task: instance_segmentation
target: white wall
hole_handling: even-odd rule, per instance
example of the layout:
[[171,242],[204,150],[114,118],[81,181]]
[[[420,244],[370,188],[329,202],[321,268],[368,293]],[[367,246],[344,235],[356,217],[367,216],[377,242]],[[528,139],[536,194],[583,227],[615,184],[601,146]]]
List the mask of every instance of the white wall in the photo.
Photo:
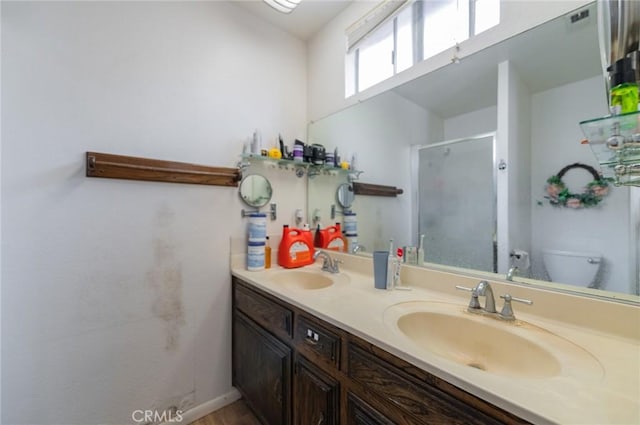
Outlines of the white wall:
[[497,127],[497,106],[493,106],[456,116],[444,120],[444,140],[453,140],[462,138],[475,136],[481,134],[491,132],[495,132]]
[[307,42],[308,88],[308,103],[309,118],[314,121],[349,105],[344,103],[345,91],[345,54],[346,44],[345,29],[374,8],[378,2],[364,0],[366,1],[355,1],[342,12],[332,20]]
[[[530,187],[531,163],[531,97],[529,90],[512,63],[506,61],[499,64],[498,105],[498,125],[496,158],[499,163],[504,160],[506,164],[506,169],[497,171],[498,247],[498,273],[506,273],[511,264],[509,253],[513,250],[531,251],[531,191]],[[520,274],[528,274],[528,271],[521,270]],[[564,122],[574,122],[563,117]]]
[[[240,201],[235,188],[85,178],[83,154],[88,150],[231,167],[236,163],[244,140],[258,127],[269,142],[281,131],[288,141],[306,135],[306,48],[300,41],[266,24],[228,2],[2,2],[2,7],[2,308],[2,422],[8,424],[129,423],[134,409],[164,408],[173,405],[184,408],[224,396],[231,391],[229,235],[244,235]],[[286,211],[305,199],[304,185],[284,178],[274,182],[274,198],[278,199],[281,220],[270,225],[270,233],[291,217]]]
[[[309,86],[309,100],[308,111],[310,119],[316,120],[408,81],[449,64],[454,53],[453,48],[425,60],[399,74],[347,99],[344,98],[345,90],[345,29],[355,22],[375,6],[376,2],[366,0],[354,2],[308,42]],[[471,39],[460,43],[460,51],[456,53],[459,58],[463,58],[498,42],[587,4],[591,0],[558,0],[550,1],[528,0],[502,0],[501,9],[501,23]]]
[[[588,145],[579,144],[584,137],[578,125],[579,121],[608,114],[601,77],[595,77],[532,95],[532,123],[531,138],[532,162],[531,185],[532,199],[542,201],[542,205],[532,204],[532,229],[540,229],[532,233],[532,266],[535,277],[544,278],[540,250],[544,248],[577,251],[600,252],[604,256],[606,268],[602,289],[619,292],[629,292],[629,266],[630,262],[629,251],[629,187],[613,187],[598,207],[575,210],[567,208],[554,208],[544,199],[546,179],[560,171],[564,166],[577,162],[587,164],[600,169]],[[567,173],[565,181],[574,192],[592,178],[578,170]]]

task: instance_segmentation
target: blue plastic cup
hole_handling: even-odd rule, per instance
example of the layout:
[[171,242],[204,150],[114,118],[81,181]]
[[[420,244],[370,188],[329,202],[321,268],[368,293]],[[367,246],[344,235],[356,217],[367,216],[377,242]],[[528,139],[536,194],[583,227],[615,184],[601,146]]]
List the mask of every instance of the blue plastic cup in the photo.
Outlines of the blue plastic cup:
[[381,289],[386,290],[387,274],[389,251],[374,251],[373,255],[374,273],[374,287],[377,289]]

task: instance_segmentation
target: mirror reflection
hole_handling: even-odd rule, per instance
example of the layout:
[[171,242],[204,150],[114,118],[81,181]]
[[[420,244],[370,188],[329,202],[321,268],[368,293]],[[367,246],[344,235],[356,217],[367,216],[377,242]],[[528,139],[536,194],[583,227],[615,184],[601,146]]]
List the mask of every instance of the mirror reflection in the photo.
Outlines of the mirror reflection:
[[[397,246],[417,246],[421,234],[425,235],[425,262],[479,271],[500,273],[501,277],[531,284],[561,283],[552,287],[638,301],[637,297],[622,297],[618,294],[638,294],[638,228],[640,221],[640,187],[610,187],[607,196],[591,208],[552,205],[546,197],[548,180],[568,164],[581,163],[600,169],[588,145],[583,144],[579,121],[608,114],[606,93],[599,60],[595,6],[589,6],[592,17],[574,27],[563,16],[367,100],[309,125],[309,140],[329,146],[348,139],[369,182],[406,188],[405,195],[390,199],[357,197],[350,208],[358,214],[359,241],[372,250],[386,249],[391,237]],[[334,198],[325,196],[343,183],[334,181],[309,181],[309,203],[330,206]],[[567,188],[582,188],[586,177],[577,171],[562,177]],[[495,132],[495,139],[475,136]]]
[[429,262],[497,273],[496,226],[496,218],[494,162],[494,134],[465,138],[422,146],[417,149],[418,161],[418,224],[419,234],[424,236],[424,249],[429,253],[427,257]]
[[271,200],[272,194],[272,188],[268,179],[262,175],[252,174],[243,178],[239,186],[239,195],[245,204],[255,208],[259,208],[267,204]]
[[350,209],[353,203],[355,195],[353,189],[351,185],[346,183],[343,183],[338,186],[336,193],[336,198],[340,206],[344,209]]

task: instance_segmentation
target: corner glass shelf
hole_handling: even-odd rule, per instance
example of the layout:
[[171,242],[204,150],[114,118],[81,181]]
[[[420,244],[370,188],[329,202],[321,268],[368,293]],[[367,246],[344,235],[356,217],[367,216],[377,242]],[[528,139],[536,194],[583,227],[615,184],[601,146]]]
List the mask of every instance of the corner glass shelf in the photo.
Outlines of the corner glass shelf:
[[629,185],[640,186],[640,112],[632,112],[625,114],[608,116],[580,122],[581,128],[586,137],[589,144],[601,167],[604,178],[611,179],[617,185]]
[[350,169],[343,169],[339,167],[323,164],[322,165],[299,161],[295,161],[287,159],[278,159],[255,154],[242,154],[241,156],[242,160],[240,165],[255,162],[274,165],[282,169],[294,169],[300,178],[303,174],[299,174],[299,170],[306,172],[309,177],[313,177],[319,175],[344,175],[351,179],[356,179],[362,172],[362,171]]

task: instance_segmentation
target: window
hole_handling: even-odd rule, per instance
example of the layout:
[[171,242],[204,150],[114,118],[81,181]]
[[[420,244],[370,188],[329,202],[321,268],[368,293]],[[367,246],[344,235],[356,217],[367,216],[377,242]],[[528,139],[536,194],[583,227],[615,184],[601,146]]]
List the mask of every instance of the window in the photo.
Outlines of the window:
[[474,7],[474,29],[473,34],[476,35],[490,28],[499,24],[500,20],[500,4],[499,0],[475,0],[471,3]]
[[363,90],[381,81],[394,75],[394,68],[392,56],[394,49],[394,28],[393,21],[389,21],[377,29],[376,32],[366,39],[357,50],[358,56],[358,63],[357,86],[359,90]]
[[417,61],[414,61],[414,52],[415,52],[413,40],[413,12],[412,7],[407,7],[400,11],[400,13],[395,17],[396,25],[396,35],[395,58],[395,73],[400,72],[411,67]]
[[430,0],[422,2],[422,8],[423,42],[424,58],[429,58],[469,38],[469,15],[468,2],[464,1],[460,2],[456,0]]
[[500,0],[384,0],[377,7],[347,30],[346,78],[345,93],[347,97],[366,89],[406,69],[498,24],[500,19]]

